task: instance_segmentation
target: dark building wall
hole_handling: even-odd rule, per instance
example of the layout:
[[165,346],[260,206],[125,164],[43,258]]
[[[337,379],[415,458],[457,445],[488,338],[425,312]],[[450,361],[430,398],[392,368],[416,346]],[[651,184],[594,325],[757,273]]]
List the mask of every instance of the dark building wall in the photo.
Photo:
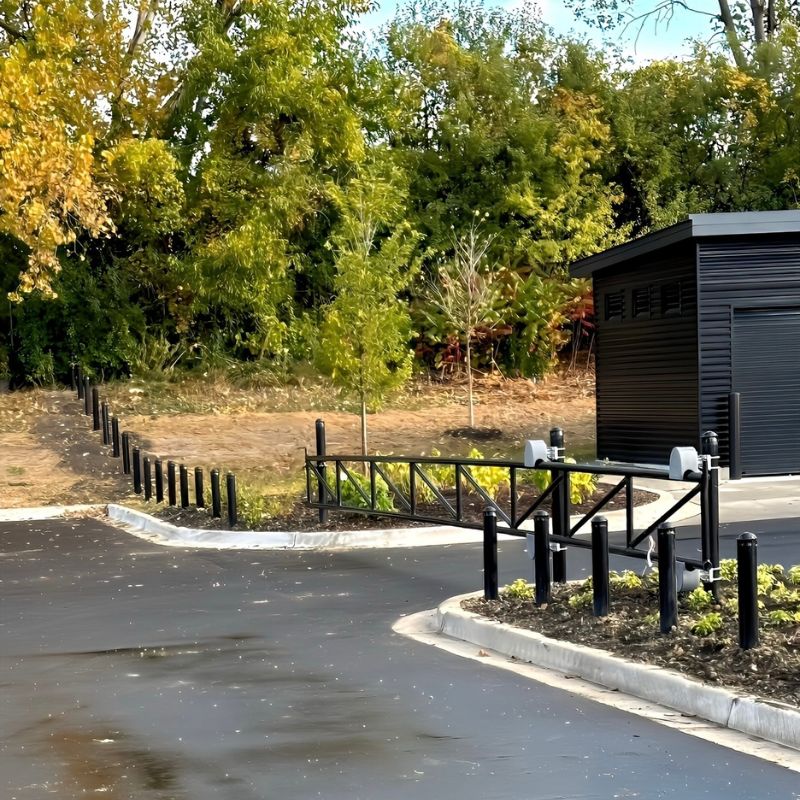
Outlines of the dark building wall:
[[[700,388],[701,428],[714,430],[719,434],[722,463],[728,464],[728,395],[732,387],[732,321],[734,308],[764,308],[800,306],[800,237],[796,234],[765,237],[752,236],[731,239],[701,240],[697,241],[700,341]],[[781,342],[774,342],[777,353]]]
[[[663,253],[648,255],[619,267],[601,271],[593,276],[598,329],[597,352],[597,448],[599,458],[646,463],[667,464],[672,447],[682,445],[699,446],[696,248],[690,241]],[[616,315],[622,304],[621,316]]]

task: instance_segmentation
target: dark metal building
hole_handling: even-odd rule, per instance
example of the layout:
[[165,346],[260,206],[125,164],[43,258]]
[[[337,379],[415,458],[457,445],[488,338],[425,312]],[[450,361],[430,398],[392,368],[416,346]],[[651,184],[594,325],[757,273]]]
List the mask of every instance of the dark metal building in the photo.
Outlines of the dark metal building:
[[687,220],[573,264],[572,275],[593,277],[597,328],[597,446],[599,458],[648,463],[665,463],[673,445],[700,445],[701,432],[712,428],[720,435],[721,463],[748,475],[800,473],[800,211],[694,214]]

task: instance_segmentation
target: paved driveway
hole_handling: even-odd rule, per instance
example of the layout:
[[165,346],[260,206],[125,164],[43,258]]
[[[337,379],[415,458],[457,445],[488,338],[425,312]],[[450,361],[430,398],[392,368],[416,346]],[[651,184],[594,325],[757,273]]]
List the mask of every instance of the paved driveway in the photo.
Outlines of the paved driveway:
[[[0,736],[0,796],[5,800],[101,797],[113,800],[241,800],[283,798],[529,798],[540,800],[591,798],[758,798],[800,798],[798,774],[571,695],[525,679],[403,638],[390,631],[397,616],[432,607],[444,598],[480,586],[480,546],[467,545],[400,551],[318,553],[189,551],[158,548],[98,521],[3,523],[0,543]],[[501,546],[502,581],[524,575],[529,566],[517,541]],[[584,563],[582,553],[572,560],[576,570]]]

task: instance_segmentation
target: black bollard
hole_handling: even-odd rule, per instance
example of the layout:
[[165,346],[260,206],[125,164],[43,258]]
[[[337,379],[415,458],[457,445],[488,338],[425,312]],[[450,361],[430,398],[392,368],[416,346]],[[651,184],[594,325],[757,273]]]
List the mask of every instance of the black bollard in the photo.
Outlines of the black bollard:
[[84,380],[82,367],[78,364],[77,369],[76,383],[77,393],[77,397],[80,401],[84,399]]
[[746,532],[737,537],[738,593],[739,635],[739,646],[743,649],[750,649],[759,645],[757,581],[757,537],[752,533]]
[[91,407],[91,390],[89,377],[84,376],[83,386],[84,390],[83,394],[84,404],[84,411],[85,415],[89,416],[92,412]]
[[134,446],[132,453],[132,464],[133,484],[134,494],[142,494],[141,467],[141,453],[140,448]]
[[152,496],[152,480],[151,461],[150,457],[144,457],[143,462],[143,477],[144,499],[148,502]]
[[591,532],[592,579],[593,595],[593,615],[599,617],[607,616],[609,612],[609,564],[608,541],[608,523],[606,517],[600,516],[592,519]]
[[189,503],[188,472],[187,467],[182,463],[179,468],[180,496],[180,500],[181,508],[189,508]]
[[109,408],[107,402],[102,402],[101,407],[101,420],[102,440],[104,445],[110,445],[109,414]]
[[164,496],[164,487],[163,464],[162,459],[155,459],[155,482],[156,502],[159,503],[163,502]]
[[97,431],[101,429],[100,414],[100,406],[99,389],[95,385],[91,390],[91,400],[93,424],[93,430]]
[[173,507],[177,505],[176,492],[176,467],[175,462],[170,460],[167,466],[167,477],[168,499],[168,504]]
[[497,518],[495,509],[491,507],[486,507],[483,516],[483,557],[484,579],[484,599],[489,600],[496,600],[498,596],[498,564],[497,541]]
[[131,468],[130,434],[124,431],[121,436],[122,454],[122,468],[123,474],[130,474]]
[[76,366],[74,362],[74,356],[70,363],[71,371],[70,369],[71,385],[71,390],[76,392],[77,384],[77,379],[76,381],[77,374],[77,370]]
[[[315,424],[316,446],[316,454],[318,457],[326,455],[326,437],[325,424],[322,419],[318,419]],[[325,484],[326,468],[325,463],[317,460],[316,465],[322,478],[318,479],[318,501],[321,505],[327,502],[327,496],[324,488]],[[328,518],[328,510],[325,508],[319,508],[319,523],[326,523]]]
[[212,469],[210,473],[212,504],[212,517],[217,518],[221,518],[221,500],[220,477],[219,469]]
[[238,520],[236,486],[236,479],[234,474],[228,473],[226,476],[226,483],[228,522],[231,527],[235,526]]
[[660,631],[665,634],[670,633],[678,622],[675,547],[675,531],[670,523],[666,522],[659,525],[657,535],[658,545],[659,593]]
[[204,487],[204,475],[202,467],[195,467],[194,474],[195,492],[196,508],[205,508]]
[[111,422],[112,457],[119,458],[121,453],[120,444],[120,434],[119,421],[117,417],[112,417]]
[[534,513],[534,537],[535,541],[534,558],[535,604],[540,605],[549,603],[551,598],[550,525],[550,518],[547,512],[541,510]]

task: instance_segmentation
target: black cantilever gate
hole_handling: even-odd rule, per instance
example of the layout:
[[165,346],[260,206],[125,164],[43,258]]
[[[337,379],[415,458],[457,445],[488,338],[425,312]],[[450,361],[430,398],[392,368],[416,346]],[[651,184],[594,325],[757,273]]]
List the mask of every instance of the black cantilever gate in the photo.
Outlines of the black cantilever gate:
[[[711,590],[716,589],[713,577],[719,565],[718,528],[718,473],[715,435],[710,433],[704,436],[704,452],[696,470],[687,470],[680,481],[690,485],[679,499],[654,522],[641,530],[634,528],[634,485],[636,478],[676,483],[666,468],[651,468],[620,464],[579,464],[542,460],[533,467],[507,460],[346,455],[320,454],[306,456],[307,505],[326,511],[341,511],[481,530],[484,523],[466,513],[465,504],[469,498],[494,511],[497,532],[520,536],[530,534],[532,517],[550,500],[552,508],[558,510],[553,516],[552,543],[591,549],[591,540],[574,537],[581,530],[588,531],[592,521],[621,492],[625,493],[625,544],[608,546],[611,553],[643,559],[654,557],[652,539],[659,526],[694,498],[699,498],[701,511],[701,559],[680,558],[687,566],[703,570],[712,575]],[[570,475],[585,473],[619,479],[576,523],[571,524]],[[550,482],[533,501],[519,508],[518,488],[534,471],[550,473]],[[505,472],[503,485],[509,487],[505,503],[493,496],[481,484],[479,469]],[[436,476],[444,474],[453,478],[447,490]]]

